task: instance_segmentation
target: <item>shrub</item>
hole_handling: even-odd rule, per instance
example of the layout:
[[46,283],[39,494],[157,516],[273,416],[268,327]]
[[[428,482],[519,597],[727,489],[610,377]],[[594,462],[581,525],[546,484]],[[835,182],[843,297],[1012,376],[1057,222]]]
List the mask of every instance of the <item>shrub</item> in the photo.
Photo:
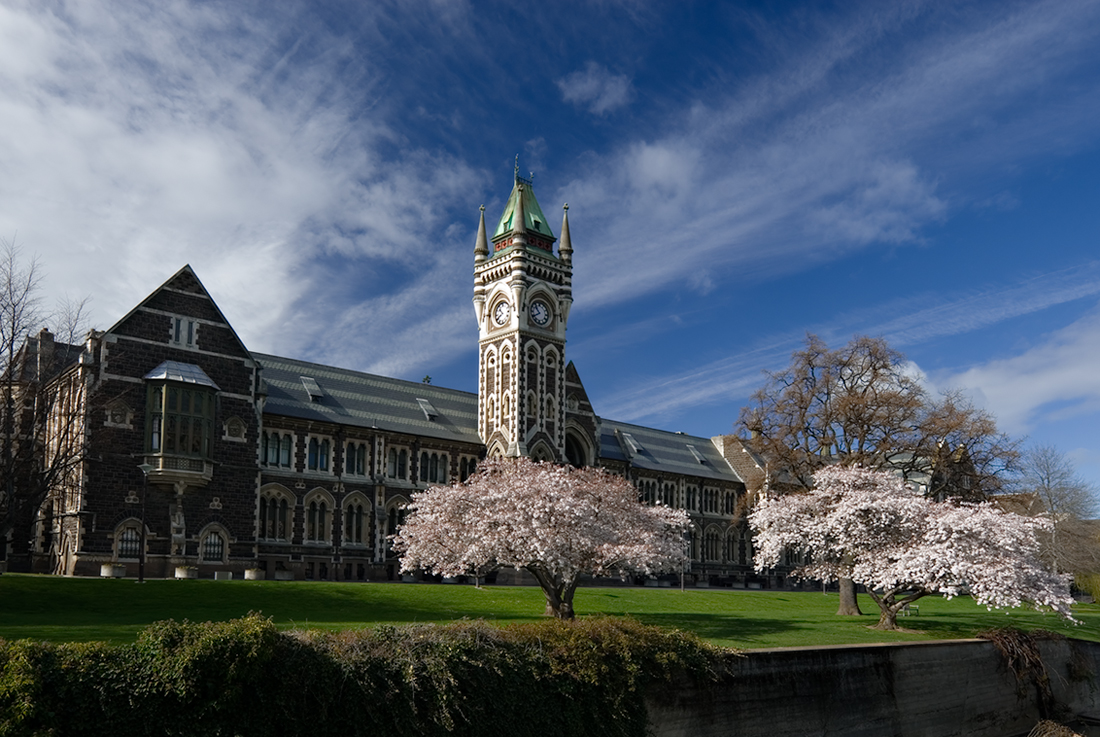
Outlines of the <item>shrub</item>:
[[278,632],[270,621],[256,614],[225,623],[160,622],[146,629],[134,645],[53,645],[28,641],[0,642],[0,735],[134,734],[207,735],[550,735],[643,735],[646,727],[644,693],[648,685],[680,677],[709,678],[720,672],[727,652],[704,644],[693,635],[646,626],[629,619],[598,618],[497,627],[481,621],[465,621],[442,626],[419,625],[340,632]]

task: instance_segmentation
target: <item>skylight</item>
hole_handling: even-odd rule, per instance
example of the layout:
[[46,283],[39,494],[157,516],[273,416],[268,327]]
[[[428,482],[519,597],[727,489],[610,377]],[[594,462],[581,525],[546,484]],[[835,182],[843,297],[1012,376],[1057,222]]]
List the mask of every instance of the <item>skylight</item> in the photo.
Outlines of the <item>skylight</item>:
[[700,453],[694,445],[688,444],[686,446],[687,448],[695,458],[698,462],[702,464],[707,462],[705,457]]
[[623,439],[633,454],[641,453],[644,449],[634,438],[630,433],[624,433],[621,434]]
[[314,378],[305,376],[301,376],[300,378],[305,389],[310,398],[311,401],[319,401],[324,395],[322,390]]
[[417,398],[418,403],[425,416],[428,421],[434,421],[439,416],[439,412],[434,407],[427,399]]

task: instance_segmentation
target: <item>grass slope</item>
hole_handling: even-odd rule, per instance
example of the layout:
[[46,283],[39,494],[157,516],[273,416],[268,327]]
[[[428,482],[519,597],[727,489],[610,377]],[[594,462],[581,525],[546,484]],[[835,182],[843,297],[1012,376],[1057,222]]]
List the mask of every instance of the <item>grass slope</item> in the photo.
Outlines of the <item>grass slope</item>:
[[[240,617],[253,610],[270,617],[281,628],[351,629],[383,623],[442,622],[476,617],[503,622],[541,620],[544,602],[540,589],[529,587],[485,587],[419,584],[359,584],[324,582],[262,582],[187,580],[151,580],[139,586],[134,580],[67,578],[6,574],[0,577],[0,638],[63,641],[131,642],[142,627],[162,619],[217,621]],[[582,614],[629,615],[644,623],[688,630],[715,644],[744,648],[890,642],[969,637],[986,628],[1011,625],[1023,629],[1046,628],[1078,638],[1100,641],[1100,605],[1078,605],[1074,614],[1083,624],[1074,626],[1053,615],[1023,609],[990,612],[963,597],[952,600],[930,597],[920,600],[920,616],[898,620],[913,632],[885,633],[867,628],[877,621],[877,609],[869,598],[861,597],[860,604],[867,617],[836,618],[837,596],[811,592],[670,589],[593,587],[577,591],[576,608]]]

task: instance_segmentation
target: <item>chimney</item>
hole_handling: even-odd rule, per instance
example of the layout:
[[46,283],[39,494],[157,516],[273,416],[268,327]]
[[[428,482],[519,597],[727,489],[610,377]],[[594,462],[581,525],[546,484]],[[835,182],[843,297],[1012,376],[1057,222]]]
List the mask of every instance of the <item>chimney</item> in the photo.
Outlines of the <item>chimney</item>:
[[54,337],[48,328],[43,328],[38,335],[37,368],[37,379],[41,380],[47,377],[54,362],[55,350],[55,346]]

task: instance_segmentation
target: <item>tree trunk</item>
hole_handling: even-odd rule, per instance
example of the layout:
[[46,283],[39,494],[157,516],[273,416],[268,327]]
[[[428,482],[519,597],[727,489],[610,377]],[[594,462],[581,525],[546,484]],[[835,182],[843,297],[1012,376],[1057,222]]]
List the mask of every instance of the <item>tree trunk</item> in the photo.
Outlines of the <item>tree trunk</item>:
[[875,629],[884,630],[898,630],[896,619],[900,607],[896,608],[892,606],[886,606],[881,608],[880,621],[876,624]]
[[838,616],[859,616],[863,614],[859,609],[854,582],[849,578],[841,578],[838,580],[839,590],[839,605],[837,613]]
[[918,591],[903,598],[899,601],[896,597],[903,589],[894,589],[882,592],[881,596],[872,590],[867,591],[871,597],[880,608],[880,619],[874,628],[881,630],[898,630],[897,620],[897,614],[910,604],[926,595],[926,591]]
[[574,619],[573,600],[576,584],[575,582],[559,582],[540,568],[528,566],[527,570],[533,574],[540,584],[546,600],[545,616],[550,616],[561,619],[569,620]]

